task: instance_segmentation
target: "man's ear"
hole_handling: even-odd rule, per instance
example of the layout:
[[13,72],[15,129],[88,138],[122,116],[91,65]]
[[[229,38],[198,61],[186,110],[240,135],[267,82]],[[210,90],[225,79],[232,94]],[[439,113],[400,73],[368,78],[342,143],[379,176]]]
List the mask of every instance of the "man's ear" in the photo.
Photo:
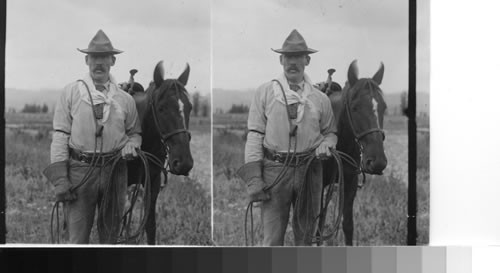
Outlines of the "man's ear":
[[88,60],[89,56],[87,55],[85,55],[85,62],[88,66]]
[[309,55],[306,55],[306,65],[309,65],[310,61],[310,59],[311,59]]
[[284,56],[282,54],[279,56],[280,60],[280,64],[283,65],[283,60]]
[[114,65],[116,61],[116,57],[113,55],[112,54],[111,59],[112,61],[111,66],[115,66]]

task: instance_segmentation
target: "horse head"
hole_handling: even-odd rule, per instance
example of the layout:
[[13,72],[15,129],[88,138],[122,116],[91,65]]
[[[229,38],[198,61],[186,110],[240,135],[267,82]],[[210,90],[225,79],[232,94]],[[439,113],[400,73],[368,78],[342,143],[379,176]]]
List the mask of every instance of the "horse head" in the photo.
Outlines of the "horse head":
[[154,84],[151,84],[147,92],[149,97],[149,109],[154,123],[152,126],[156,128],[156,132],[159,136],[162,144],[168,156],[168,164],[172,173],[178,175],[187,175],[193,166],[193,160],[190,149],[190,142],[191,136],[189,132],[189,118],[192,107],[187,90],[184,88],[188,80],[190,69],[188,64],[183,73],[176,79],[164,79],[163,64],[161,60],[156,66],[154,72]]
[[382,62],[380,67],[372,78],[358,78],[358,72],[357,61],[355,60],[350,64],[348,72],[348,81],[342,95],[343,110],[340,116],[344,118],[344,128],[349,131],[350,137],[354,139],[360,151],[361,157],[361,167],[364,172],[372,174],[382,174],[387,164],[387,159],[384,150],[383,144],[385,137],[383,129],[384,118],[384,114],[387,107],[383,97],[383,93],[379,86],[381,84],[384,72],[384,66]]

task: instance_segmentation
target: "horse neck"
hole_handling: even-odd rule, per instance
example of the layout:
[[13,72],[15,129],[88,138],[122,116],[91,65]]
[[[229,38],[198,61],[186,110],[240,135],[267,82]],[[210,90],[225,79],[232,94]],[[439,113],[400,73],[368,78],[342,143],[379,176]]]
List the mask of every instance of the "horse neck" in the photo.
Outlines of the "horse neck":
[[141,121],[142,137],[142,150],[154,154],[154,155],[164,157],[165,152],[161,140],[161,136],[156,127],[154,120],[154,118],[151,107],[148,107],[144,114],[144,115]]
[[356,142],[354,133],[349,122],[348,117],[345,101],[347,97],[346,93],[348,89],[346,87],[342,92],[341,97],[333,98],[333,107],[335,116],[338,118],[337,123],[338,142],[337,143],[336,149],[345,153],[349,154],[354,159],[358,162],[360,161],[360,154],[358,145]]
[[348,154],[349,155],[359,163],[360,157],[360,153],[358,145],[356,142],[353,132],[348,120],[347,115],[344,110],[341,114],[338,123],[338,140],[336,148],[338,150]]

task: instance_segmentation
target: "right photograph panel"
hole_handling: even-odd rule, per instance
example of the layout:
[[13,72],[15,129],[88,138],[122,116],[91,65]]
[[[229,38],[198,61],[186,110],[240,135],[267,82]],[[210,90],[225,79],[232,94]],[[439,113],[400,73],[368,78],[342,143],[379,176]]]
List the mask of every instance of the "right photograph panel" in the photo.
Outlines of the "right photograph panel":
[[[212,1],[213,67],[212,98],[213,120],[213,237],[215,244],[222,246],[383,245],[407,245],[408,170],[408,120],[405,114],[408,96],[409,52],[409,7],[407,2],[395,0],[371,1],[327,1],[309,2],[274,0],[237,3],[227,0]],[[429,160],[428,69],[428,24],[419,24],[418,36],[427,46],[419,50],[417,86],[417,245],[427,245],[429,236]],[[428,19],[428,9],[418,9],[419,18]]]

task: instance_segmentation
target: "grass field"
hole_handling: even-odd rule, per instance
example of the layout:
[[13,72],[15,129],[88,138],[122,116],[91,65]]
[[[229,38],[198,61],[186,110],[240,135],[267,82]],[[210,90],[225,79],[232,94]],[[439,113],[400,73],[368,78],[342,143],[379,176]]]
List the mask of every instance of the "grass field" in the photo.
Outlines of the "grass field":
[[[49,153],[50,145],[51,115],[6,114],[6,160],[5,169],[6,175],[7,217],[7,243],[27,243],[31,244],[50,243],[50,232],[49,227],[51,210],[54,202],[53,188],[42,174],[42,170],[51,162]],[[190,122],[192,134],[191,149],[195,164],[189,177],[169,175],[168,184],[159,195],[157,205],[157,244],[170,245],[211,245],[211,200],[210,195],[211,169],[210,127],[210,119],[193,117]],[[95,227],[91,236],[91,243],[97,243]]]
[[[387,116],[385,121],[386,137],[385,145],[386,153],[389,162],[383,176],[367,176],[367,182],[363,188],[358,191],[354,207],[354,218],[355,226],[354,245],[406,245],[407,192],[408,176],[407,143],[406,122],[405,117]],[[243,164],[244,142],[244,134],[235,132],[232,128],[240,128],[245,125],[246,115],[215,115],[214,124],[218,125],[229,124],[228,129],[215,130],[213,139],[214,163],[214,242],[219,245],[244,245],[244,218],[246,206],[245,184],[236,175],[236,170]],[[422,245],[428,244],[429,236],[429,135],[419,134],[418,139],[418,172],[417,176],[418,190],[418,237],[417,244]],[[254,209],[255,231],[258,245],[262,238],[262,229],[259,209]],[[285,245],[293,245],[293,235],[289,224],[285,240]],[[333,245],[344,245],[343,233],[340,231]]]

